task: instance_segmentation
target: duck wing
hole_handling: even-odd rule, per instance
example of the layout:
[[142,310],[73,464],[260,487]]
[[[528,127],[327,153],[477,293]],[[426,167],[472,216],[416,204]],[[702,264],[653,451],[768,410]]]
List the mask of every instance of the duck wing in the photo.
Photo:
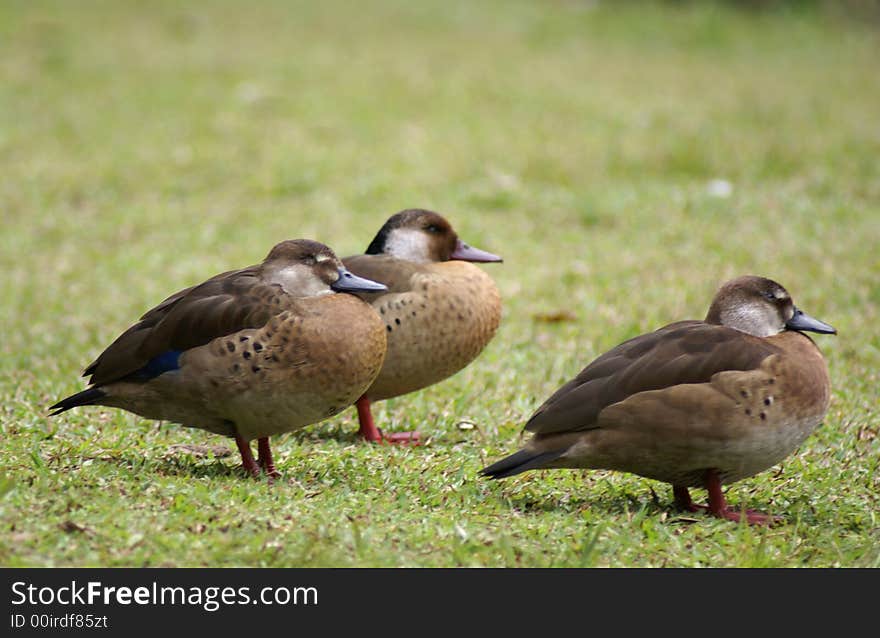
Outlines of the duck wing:
[[525,429],[536,434],[551,434],[589,430],[598,427],[599,414],[605,408],[642,392],[665,389],[678,385],[708,383],[716,373],[727,371],[743,371],[757,369],[765,358],[781,351],[776,346],[731,328],[699,321],[681,321],[626,341],[597,358],[544,402],[527,422]]

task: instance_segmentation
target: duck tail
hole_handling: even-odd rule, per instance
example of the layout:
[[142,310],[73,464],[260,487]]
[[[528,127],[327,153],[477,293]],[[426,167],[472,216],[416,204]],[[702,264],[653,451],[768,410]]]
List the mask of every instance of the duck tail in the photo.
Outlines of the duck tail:
[[98,404],[100,399],[106,396],[106,392],[98,388],[89,388],[70,396],[60,401],[49,407],[50,412],[49,416],[56,416],[72,408],[85,405],[91,405]]
[[530,450],[521,450],[481,470],[480,475],[493,479],[500,479],[515,475],[530,470],[546,467],[546,463],[555,460],[564,454],[567,449],[563,448],[546,452],[537,452]]

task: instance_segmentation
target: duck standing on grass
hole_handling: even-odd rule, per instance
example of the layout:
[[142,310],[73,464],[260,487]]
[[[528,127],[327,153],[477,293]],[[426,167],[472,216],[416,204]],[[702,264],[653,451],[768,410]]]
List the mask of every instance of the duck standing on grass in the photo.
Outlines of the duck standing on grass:
[[[312,240],[287,240],[276,245],[261,264],[217,275],[201,284],[179,291],[151,310],[112,343],[83,373],[90,377],[90,387],[51,406],[52,417],[79,405],[99,405],[121,408],[150,419],[166,420],[235,438],[245,470],[256,477],[261,469],[271,477],[278,476],[271,454],[268,436],[291,431],[330,417],[350,406],[370,386],[381,368],[386,348],[386,327],[374,310],[352,294],[334,294],[386,290],[381,284],[351,274],[328,247]],[[255,462],[248,442],[258,439],[259,458]]]
[[[726,505],[721,486],[757,474],[789,456],[821,422],[829,406],[830,384],[826,364],[817,346],[803,331],[836,334],[836,329],[800,311],[782,285],[763,277],[745,276],[727,282],[718,290],[704,321],[681,321],[629,340],[600,356],[548,399],[530,419],[524,428],[535,434],[522,450],[482,470],[484,476],[500,479],[529,470],[551,468],[591,468],[623,471],[670,483],[677,504],[690,512],[702,508],[691,501],[688,487],[705,487],[708,491],[708,511],[716,516],[739,522],[742,513]],[[749,523],[771,523],[772,517],[748,510],[742,514]]]
[[356,404],[360,423],[359,434],[368,440],[398,443],[418,442],[418,432],[382,433],[374,423],[370,406],[371,402],[391,398],[419,390],[445,379],[462,369],[475,359],[496,333],[501,317],[501,299],[494,282],[482,269],[468,262],[502,262],[501,257],[473,247],[461,241],[448,221],[436,212],[412,208],[398,213],[387,220],[367,249],[366,254],[343,258],[344,265],[354,273],[386,284],[387,292],[359,294],[379,313],[387,332],[388,348],[384,364],[377,378]]

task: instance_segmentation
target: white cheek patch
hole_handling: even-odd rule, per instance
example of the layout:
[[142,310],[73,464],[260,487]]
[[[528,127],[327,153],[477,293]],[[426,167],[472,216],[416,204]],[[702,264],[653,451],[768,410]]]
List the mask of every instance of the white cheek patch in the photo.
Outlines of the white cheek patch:
[[270,278],[270,282],[278,284],[289,294],[298,297],[315,296],[332,292],[328,285],[315,275],[314,271],[309,267],[297,264],[280,269]]
[[779,321],[778,316],[774,322],[773,316],[769,316],[763,307],[749,304],[736,307],[723,312],[721,319],[724,325],[758,337],[767,337],[780,333],[784,326],[778,325]]
[[397,258],[416,262],[430,262],[430,241],[428,236],[423,232],[419,230],[409,229],[395,229],[390,233],[388,238],[385,243],[384,252]]

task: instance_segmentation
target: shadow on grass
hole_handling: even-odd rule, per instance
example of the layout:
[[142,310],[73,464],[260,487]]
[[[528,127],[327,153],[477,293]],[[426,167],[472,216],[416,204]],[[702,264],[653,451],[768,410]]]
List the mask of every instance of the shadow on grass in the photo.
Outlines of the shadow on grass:
[[355,430],[348,431],[340,428],[330,427],[322,427],[314,429],[308,427],[286,434],[290,437],[300,443],[312,443],[324,441],[334,441],[342,445],[350,445],[363,442]]
[[[212,445],[186,444],[169,445],[161,452],[145,455],[128,452],[81,457],[81,459],[114,466],[134,474],[154,474],[164,476],[180,476],[194,478],[218,478],[222,477],[251,478],[244,469],[232,439],[218,439],[221,443]],[[320,446],[322,442],[332,441],[341,448],[352,446],[373,446],[377,444],[366,442],[358,436],[356,431],[347,431],[333,428],[316,431],[301,430],[285,434],[298,446]],[[278,467],[283,479],[291,473],[281,463]],[[395,445],[395,448],[427,449],[425,445],[419,446]],[[81,463],[75,463],[69,468],[81,467]],[[276,452],[276,463],[280,462]]]
[[106,456],[96,459],[103,463],[113,465],[133,473],[153,474],[159,476],[183,476],[191,478],[218,478],[222,477],[249,478],[238,459],[230,458],[226,460],[218,456],[209,459],[189,453],[181,453],[167,452],[161,456],[150,458],[125,453],[121,455],[112,457]]
[[250,479],[251,477],[244,469],[239,460],[230,460],[224,461],[218,458],[209,461],[185,454],[178,456],[166,456],[154,462],[157,472],[165,476],[187,476],[195,478],[213,478],[228,477],[240,479]]
[[498,500],[505,503],[512,510],[529,515],[537,515],[550,512],[563,512],[575,515],[585,510],[608,516],[617,516],[632,517],[637,515],[658,516],[665,512],[671,516],[686,516],[690,513],[677,509],[672,500],[654,499],[646,501],[630,494],[618,494],[611,497],[597,495],[595,499],[585,498],[548,498],[540,499],[529,496],[512,498],[500,496]]
[[[529,515],[540,515],[544,513],[569,513],[575,516],[586,510],[605,516],[624,517],[630,519],[637,517],[660,517],[665,514],[667,523],[696,523],[704,520],[709,521],[720,520],[705,511],[693,512],[678,508],[671,495],[658,494],[650,488],[651,500],[640,498],[634,493],[617,493],[611,496],[599,494],[593,499],[585,497],[571,498],[565,496],[541,498],[530,495],[523,495],[511,498],[503,495],[496,495],[496,500],[506,505],[510,510]],[[800,503],[792,502],[783,510],[774,506],[773,502],[751,502],[747,501],[731,503],[734,508],[742,507],[775,515],[780,518],[772,527],[788,526],[796,528],[801,525],[814,525],[819,523],[820,519],[808,502]],[[863,531],[858,524],[853,524],[851,531]],[[699,498],[695,498],[695,503],[702,504]]]

